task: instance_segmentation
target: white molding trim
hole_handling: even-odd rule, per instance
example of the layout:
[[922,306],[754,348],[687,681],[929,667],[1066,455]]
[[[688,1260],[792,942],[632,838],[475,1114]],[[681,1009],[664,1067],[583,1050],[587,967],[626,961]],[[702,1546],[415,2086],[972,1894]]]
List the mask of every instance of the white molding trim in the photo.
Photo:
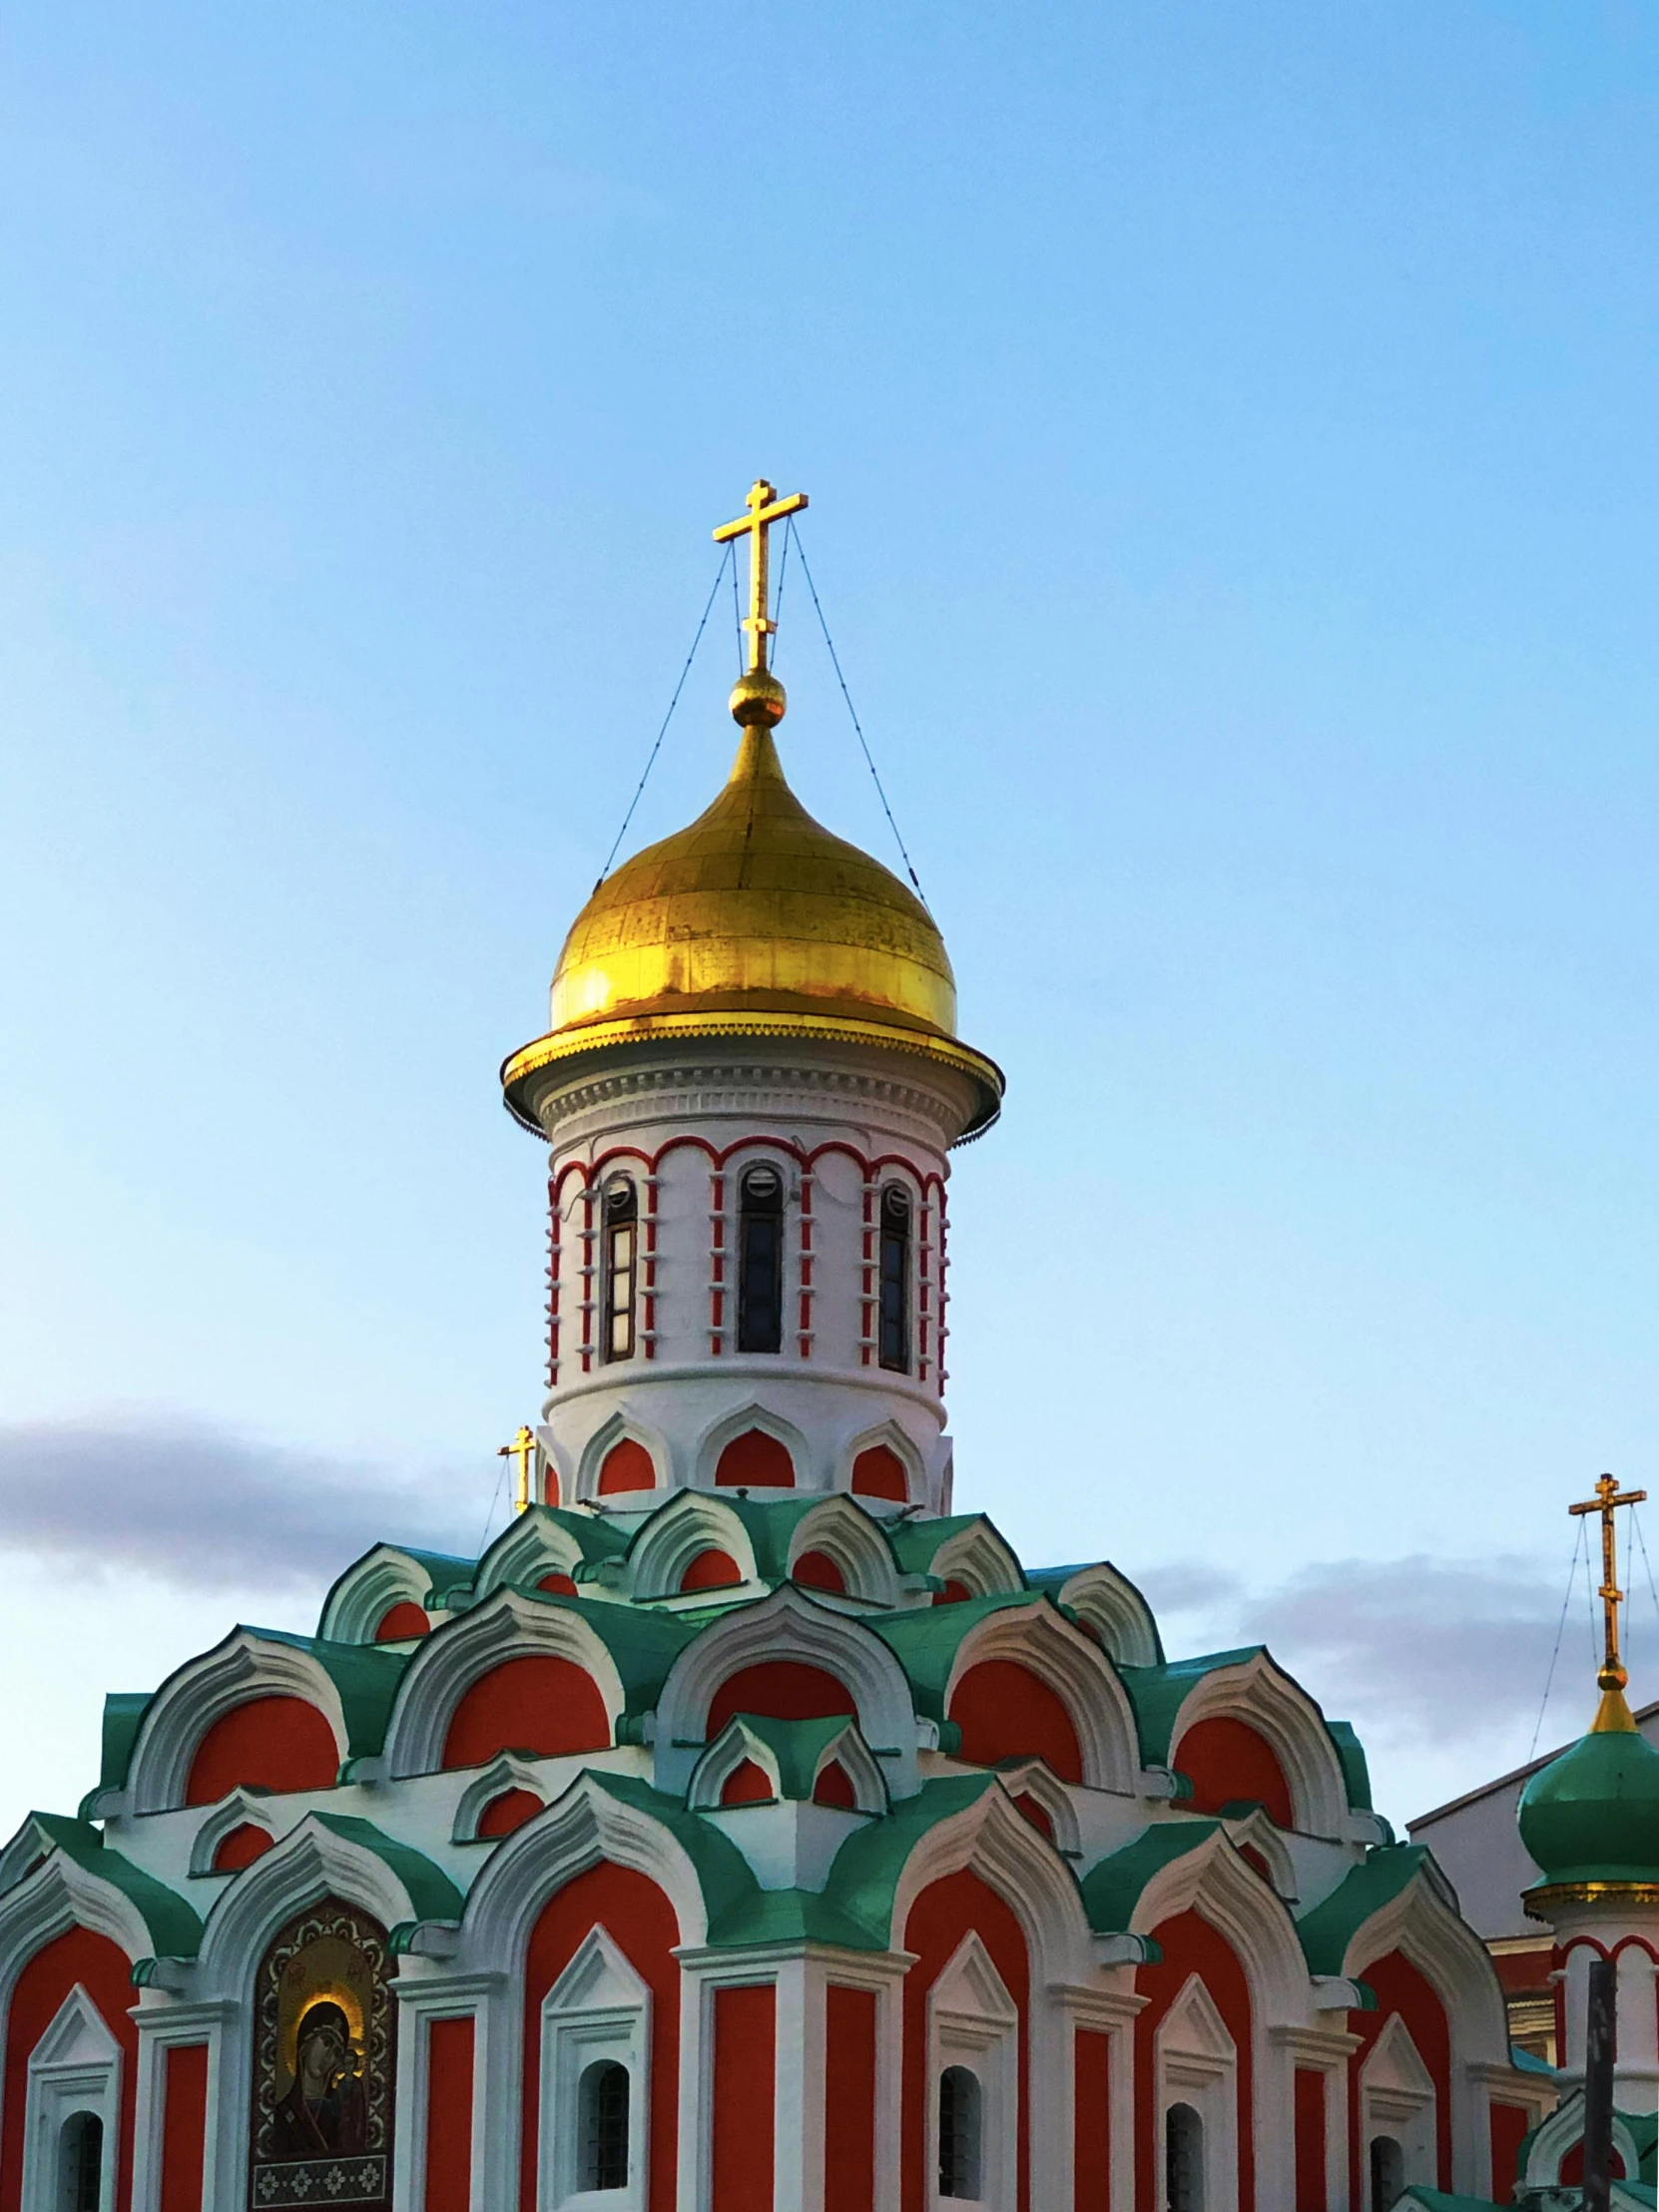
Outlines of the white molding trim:
[[373,1645],[377,1625],[394,1603],[408,1601],[424,1611],[431,1582],[429,1570],[395,1544],[379,1542],[343,1572],[331,1592],[317,1630],[318,1639],[355,1644]]
[[278,1831],[274,1817],[280,1800],[240,1787],[211,1809],[198,1828],[191,1847],[189,1871],[192,1878],[212,1877],[218,1873],[213,1863],[222,1842],[238,1828],[249,1826],[259,1829],[276,1843]]
[[763,1601],[737,1607],[696,1639],[674,1662],[659,1697],[655,1750],[657,1787],[682,1796],[706,1747],[708,1715],[715,1696],[728,1678],[750,1666],[787,1659],[825,1669],[844,1684],[853,1700],[862,1737],[882,1759],[888,1787],[895,1796],[910,1796],[920,1786],[916,1755],[917,1725],[908,1681],[896,1657],[883,1642],[854,1618],[822,1605],[793,1585],[784,1585]]
[[1039,1600],[1030,1605],[992,1613],[969,1630],[957,1648],[944,1698],[947,1715],[962,1678],[982,1661],[1003,1660],[1023,1666],[1062,1701],[1077,1734],[1085,1786],[1134,1795],[1140,1769],[1138,1733],[1128,1695],[1113,1666],[1095,1642],[1060,1614],[1051,1602]]
[[1436,2096],[1433,2080],[1401,2018],[1395,2014],[1389,2016],[1360,2069],[1359,2103],[1361,2172],[1363,2185],[1368,2181],[1372,2141],[1383,2134],[1399,2143],[1403,2160],[1403,2178],[1408,2185],[1438,2187]]
[[[897,1608],[904,1600],[889,1544],[876,1521],[848,1491],[838,1491],[828,1496],[803,1517],[791,1537],[788,1558],[791,1574],[804,1554],[819,1550],[834,1562],[842,1575],[848,1597],[864,1603]],[[887,1432],[877,1439],[892,1448]],[[908,1472],[913,1485],[920,1482],[921,1476]]]
[[599,1690],[613,1731],[627,1699],[621,1677],[606,1645],[588,1621],[564,1605],[503,1589],[421,1646],[408,1664],[387,1726],[384,1755],[388,1774],[397,1779],[440,1770],[444,1743],[456,1706],[473,1684],[507,1660],[542,1655],[565,1658],[588,1672]]
[[[791,1457],[795,1480],[790,1489],[797,1493],[815,1489],[813,1456],[808,1436],[799,1426],[754,1396],[742,1405],[722,1414],[706,1427],[692,1449],[693,1483],[700,1489],[720,1494],[723,1487],[735,1495],[737,1486],[716,1484],[718,1464],[726,1445],[752,1429],[762,1431],[784,1445]],[[783,1485],[746,1485],[752,1489],[764,1488],[768,1497],[786,1494]],[[735,1245],[727,1251],[735,1271]],[[733,1307],[735,1312],[736,1277],[732,1282]],[[737,1172],[728,1164],[729,1178]]]
[[131,1810],[139,1815],[182,1808],[195,1752],[212,1725],[239,1707],[268,1695],[299,1698],[322,1714],[335,1738],[338,1765],[348,1756],[347,1730],[340,1695],[325,1668],[310,1652],[240,1626],[216,1648],[181,1667],[162,1686],[148,1708],[132,1753],[127,1787]]
[[[601,1924],[594,1927],[547,1994],[541,2007],[537,2212],[644,2212],[648,2202],[652,2037],[652,1991]],[[590,2065],[608,2060],[624,2065],[629,2077],[628,2177],[625,2186],[600,2192],[582,2189],[579,2175],[581,2082]]]
[[987,1518],[979,1515],[972,1524],[947,1538],[931,1556],[927,1571],[943,1580],[958,1579],[976,1596],[1011,1593],[1025,1589],[1025,1579],[1017,1557]]
[[[614,1493],[615,1497],[658,1502],[679,1474],[670,1440],[658,1427],[642,1418],[631,1402],[606,1417],[582,1446],[577,1459],[573,1486],[574,1494],[566,1503],[594,1503],[600,1497],[599,1484],[605,1458],[622,1441],[637,1442],[652,1461],[655,1480],[653,1489]],[[591,1387],[622,1387],[630,1380],[624,1370],[634,1363],[605,1363],[595,1358],[594,1370],[585,1380]],[[565,1391],[554,1393],[561,1399]],[[659,1264],[665,1256],[659,1251]]]
[[536,1508],[516,1517],[482,1554],[473,1583],[471,1609],[475,1609],[502,1586],[535,1585],[544,1574],[559,1572],[574,1578],[583,1552],[573,1533],[549,1517],[548,1508]]
[[367,1913],[386,1929],[421,1917],[402,1882],[379,1854],[338,1834],[312,1812],[222,1890],[208,1916],[196,1976],[196,1994],[203,1997],[223,1996],[244,2002],[260,1957],[279,1927],[327,1897]]
[[1170,1731],[1169,1766],[1179,1771],[1181,1742],[1188,1731],[1203,1720],[1227,1718],[1246,1723],[1265,1740],[1278,1758],[1289,1786],[1297,1829],[1331,1841],[1345,1838],[1349,1813],[1346,1776],[1318,1704],[1263,1651],[1256,1651],[1245,1663],[1215,1669],[1199,1677],[1179,1708]]
[[1082,1568],[1061,1585],[1057,1602],[1070,1607],[1099,1634],[1111,1659],[1118,1665],[1152,1666],[1160,1663],[1161,1656],[1154,1616],[1143,1595],[1114,1565],[1103,1561]]
[[946,2067],[963,2066],[979,2083],[980,2103],[978,2204],[987,2212],[1014,2212],[1019,2200],[1019,2013],[980,1937],[970,1931],[935,1979],[926,1997],[926,2202],[929,2212],[948,2212],[958,2199],[941,2197],[938,2188],[940,2145],[940,2084]]
[[76,2113],[94,2114],[102,2125],[100,2206],[114,2205],[121,2145],[121,2088],[124,2054],[120,2043],[85,1988],[76,1983],[28,2056],[26,2075],[21,2212],[59,2212],[66,2199],[61,2166],[63,2130]]
[[761,1593],[757,1563],[749,1532],[723,1493],[682,1489],[657,1511],[639,1533],[627,1558],[629,1595],[637,1600],[678,1597],[682,1577],[699,1554],[714,1547],[726,1552],[736,1563],[745,1589],[741,1594],[736,1585],[717,1591],[699,1593],[705,1602]]
[[1164,2151],[1171,2107],[1182,2103],[1196,2112],[1201,2123],[1204,2170],[1202,2200],[1206,2212],[1235,2212],[1239,2201],[1240,2164],[1244,2153],[1238,2130],[1238,2048],[1205,1984],[1193,1973],[1179,1992],[1154,2033],[1154,2103],[1156,2135],[1153,2151],[1159,2212],[1168,2212]]
[[895,1888],[888,1939],[890,1948],[899,1949],[910,1911],[918,1895],[937,1880],[966,1869],[976,1874],[1005,1902],[1019,1924],[1027,1944],[1033,1990],[1056,1982],[1089,1986],[1095,1977],[1091,1938],[1077,1884],[1051,1845],[1028,1824],[1003,1789],[991,1786],[957,1815],[935,1824],[916,1841]]
[[[1290,1915],[1283,1902],[1238,1855],[1220,1827],[1203,1842],[1162,1867],[1142,1890],[1131,1915],[1131,1932],[1147,1936],[1164,1921],[1191,1909],[1200,1909],[1237,1954],[1249,1982],[1259,2045],[1268,2027],[1314,2025],[1313,1990],[1305,1957]],[[1256,2075],[1260,2082],[1264,2071],[1259,2048]]]
[[479,1842],[478,1824],[487,1807],[507,1791],[518,1790],[535,1797],[544,1809],[547,1802],[545,1781],[537,1764],[506,1751],[477,1773],[457,1800],[450,1839],[455,1844]]

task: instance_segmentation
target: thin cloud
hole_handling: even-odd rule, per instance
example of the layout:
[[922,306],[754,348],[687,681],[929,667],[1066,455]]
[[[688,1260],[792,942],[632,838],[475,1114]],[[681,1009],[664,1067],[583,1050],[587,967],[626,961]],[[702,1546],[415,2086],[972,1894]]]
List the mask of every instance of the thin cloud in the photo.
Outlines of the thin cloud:
[[315,1588],[379,1537],[456,1549],[454,1514],[443,1511],[452,1483],[393,1483],[374,1466],[284,1449],[189,1420],[87,1420],[0,1424],[0,1551],[70,1562],[91,1573],[136,1572],[187,1591]]

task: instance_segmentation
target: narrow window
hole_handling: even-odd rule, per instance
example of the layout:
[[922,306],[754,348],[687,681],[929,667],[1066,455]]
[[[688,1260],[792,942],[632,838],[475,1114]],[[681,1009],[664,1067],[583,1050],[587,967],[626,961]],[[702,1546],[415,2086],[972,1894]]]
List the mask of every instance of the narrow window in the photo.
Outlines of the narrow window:
[[776,1169],[756,1166],[744,1174],[740,1188],[740,1227],[738,1352],[776,1354],[782,1350],[783,1278],[783,1178]]
[[630,2099],[630,2079],[627,2067],[613,2059],[590,2063],[581,2076],[579,2088],[580,2184],[582,2191],[625,2188],[628,2182]]
[[879,1365],[884,1369],[899,1372],[909,1371],[909,1261],[911,1204],[909,1194],[900,1185],[889,1185],[881,1192],[879,1270]]
[[1388,2212],[1403,2192],[1405,2185],[1403,2149],[1396,2139],[1386,2136],[1373,2138],[1370,2148],[1371,2212]]
[[1165,2123],[1166,2212],[1204,2212],[1204,2133],[1202,2117],[1192,2106],[1180,2102],[1167,2109]]
[[981,2194],[982,2118],[982,2097],[979,2079],[969,2068],[953,2065],[944,2069],[939,2082],[939,2196],[977,2201]]
[[72,2114],[64,2124],[60,2138],[58,2212],[99,2212],[102,2184],[104,2128],[100,2116],[84,2111]]
[[635,1184],[626,1177],[616,1177],[605,1187],[603,1203],[603,1355],[606,1362],[631,1359],[635,1351],[635,1306],[637,1267],[638,1205]]

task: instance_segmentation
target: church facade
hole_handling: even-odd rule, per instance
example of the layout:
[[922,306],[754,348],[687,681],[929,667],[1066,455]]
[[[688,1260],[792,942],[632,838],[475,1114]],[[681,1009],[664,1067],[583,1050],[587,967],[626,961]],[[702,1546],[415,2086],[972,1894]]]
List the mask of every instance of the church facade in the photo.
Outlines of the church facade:
[[311,1637],[241,1626],[151,1692],[108,1700],[100,1778],[75,1816],[33,1815],[0,1855],[0,2212],[1362,2212],[1407,2185],[1506,2202],[1524,2141],[1555,2103],[1550,2078],[1513,2060],[1493,1964],[1426,1850],[1398,1843],[1372,1806],[1362,1745],[1261,1648],[1172,1657],[1134,1583],[1110,1563],[1026,1564],[982,1514],[956,1510],[944,1403],[949,1342],[948,1154],[995,1120],[1002,1076],[956,1033],[951,967],[927,909],[886,869],[816,825],[788,789],[774,739],[785,697],[769,666],[765,531],[790,505],[759,484],[739,525],[751,543],[750,668],[731,698],[740,736],[732,778],[700,820],[609,875],[572,926],[554,976],[550,1027],[503,1068],[507,1106],[548,1150],[548,1374],[541,1422],[522,1438],[523,1509],[478,1559],[379,1544],[340,1574]]

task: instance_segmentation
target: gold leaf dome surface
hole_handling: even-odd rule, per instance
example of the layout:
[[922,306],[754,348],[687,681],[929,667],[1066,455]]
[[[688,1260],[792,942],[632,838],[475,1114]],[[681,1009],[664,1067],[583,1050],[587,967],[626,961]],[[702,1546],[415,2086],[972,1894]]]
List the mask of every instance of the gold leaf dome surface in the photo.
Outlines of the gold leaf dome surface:
[[730,779],[712,805],[691,826],[634,855],[599,885],[568,933],[552,982],[550,1034],[559,1035],[593,1024],[677,1014],[782,1013],[875,1020],[951,1037],[956,1019],[955,985],[942,937],[920,900],[885,866],[817,824],[788,787],[769,728],[745,727]]

